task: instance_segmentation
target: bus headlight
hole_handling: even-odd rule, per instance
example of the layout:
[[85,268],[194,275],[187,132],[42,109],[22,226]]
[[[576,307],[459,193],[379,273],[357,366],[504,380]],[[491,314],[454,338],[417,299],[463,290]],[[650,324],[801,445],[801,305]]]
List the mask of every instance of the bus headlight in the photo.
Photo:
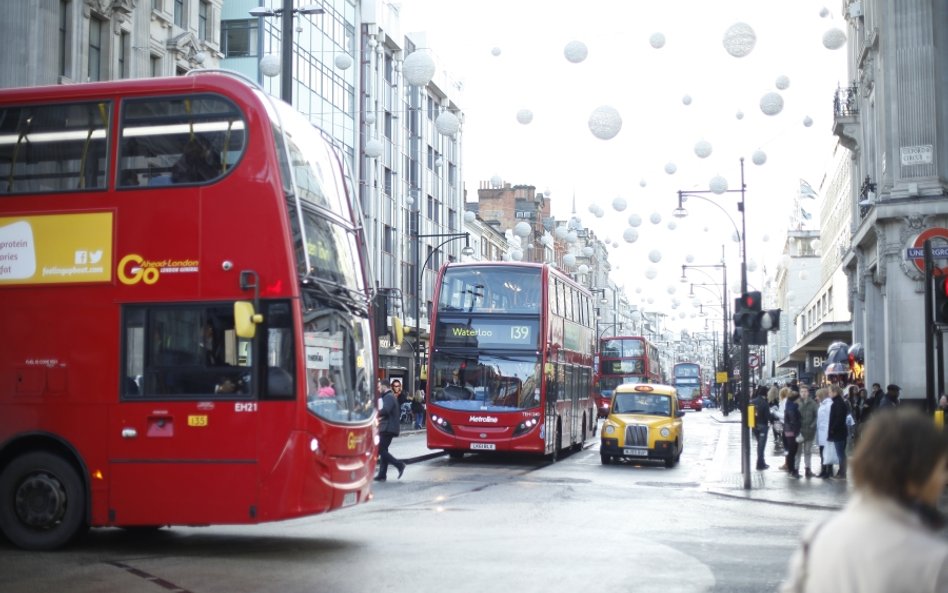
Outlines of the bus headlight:
[[513,432],[513,436],[517,436],[528,432],[536,426],[540,421],[536,418],[531,418],[520,422]]
[[667,427],[662,427],[660,430],[660,435],[665,438],[669,437],[671,433],[670,429]]
[[436,414],[432,414],[431,419],[432,423],[437,427],[445,432],[449,434],[454,434],[453,429],[448,421],[442,417]]

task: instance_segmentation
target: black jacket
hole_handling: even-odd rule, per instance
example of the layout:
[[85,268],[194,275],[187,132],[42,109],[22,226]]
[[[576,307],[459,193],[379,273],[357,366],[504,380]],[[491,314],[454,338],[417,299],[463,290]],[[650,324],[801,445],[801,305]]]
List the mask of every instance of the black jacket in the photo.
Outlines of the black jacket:
[[846,422],[846,418],[849,414],[849,409],[847,404],[841,395],[832,399],[828,429],[828,440],[833,442],[844,441],[848,438],[848,428]]
[[766,431],[769,424],[780,419],[771,411],[767,397],[759,395],[750,402],[755,408],[755,431]]
[[787,398],[784,414],[784,434],[788,436],[795,436],[800,433],[802,425],[802,416],[798,405],[799,397]]
[[391,434],[398,437],[400,430],[400,410],[393,392],[389,390],[382,395],[380,400],[379,423],[379,432],[382,434]]

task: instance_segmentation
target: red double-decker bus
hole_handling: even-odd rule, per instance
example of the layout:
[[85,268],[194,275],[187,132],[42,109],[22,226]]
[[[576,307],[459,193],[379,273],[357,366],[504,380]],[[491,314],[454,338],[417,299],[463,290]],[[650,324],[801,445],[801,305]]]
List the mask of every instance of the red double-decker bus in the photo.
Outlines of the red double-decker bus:
[[16,545],[37,550],[60,547],[89,526],[147,526],[257,523],[319,513],[368,500],[375,465],[374,352],[369,320],[364,245],[342,159],[325,138],[302,115],[234,75],[207,73],[194,76],[7,90],[0,92],[0,303],[0,529]]
[[591,394],[594,335],[590,292],[550,265],[507,262],[445,264],[440,271],[435,294],[436,309],[432,319],[427,392],[427,447],[447,450],[453,458],[460,458],[465,452],[504,451],[550,455],[554,460],[565,447],[580,448],[595,428],[595,410]]
[[615,336],[600,338],[599,343],[598,362],[597,393],[596,398],[599,417],[607,417],[615,388],[619,385],[627,383],[659,383],[663,381],[662,371],[657,349],[651,341],[642,336]]
[[702,376],[700,364],[691,362],[680,362],[674,364],[673,371],[672,385],[676,387],[679,402],[681,409],[688,409],[696,411],[702,411],[703,407],[702,399],[703,393],[703,389]]

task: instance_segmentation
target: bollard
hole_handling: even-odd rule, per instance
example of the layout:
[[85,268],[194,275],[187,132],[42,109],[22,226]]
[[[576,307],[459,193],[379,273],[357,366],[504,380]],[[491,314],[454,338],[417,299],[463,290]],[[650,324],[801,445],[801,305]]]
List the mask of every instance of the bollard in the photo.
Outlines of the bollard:
[[749,404],[747,412],[748,424],[748,428],[753,429],[756,427],[755,408],[755,404]]
[[940,429],[944,429],[944,411],[939,409],[934,412],[934,420],[935,426]]

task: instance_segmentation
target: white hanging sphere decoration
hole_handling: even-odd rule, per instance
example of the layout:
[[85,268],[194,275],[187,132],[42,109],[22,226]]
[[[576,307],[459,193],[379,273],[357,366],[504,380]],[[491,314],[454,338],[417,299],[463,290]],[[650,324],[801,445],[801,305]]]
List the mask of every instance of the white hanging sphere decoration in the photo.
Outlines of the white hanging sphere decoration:
[[744,115],[743,111],[739,110],[736,113],[736,117],[738,120],[742,120],[744,116]]
[[808,279],[808,272],[805,270],[801,270],[798,275],[799,279],[802,281],[804,281]]
[[624,211],[627,207],[627,203],[626,199],[620,196],[617,196],[612,203],[613,208],[618,212]]
[[475,221],[476,219],[476,213],[473,211],[465,211],[463,217],[464,221],[467,223],[471,223]]
[[700,158],[705,158],[709,156],[712,151],[712,147],[709,141],[704,140],[700,140],[695,144],[694,149],[695,154]]
[[600,139],[607,140],[614,138],[621,131],[622,121],[621,116],[617,110],[610,106],[600,106],[595,109],[590,116],[588,121],[588,125],[593,135]]
[[563,260],[565,265],[572,267],[576,264],[576,257],[573,253],[569,253],[564,256]]
[[597,205],[595,210],[594,213],[597,218],[602,218],[604,215],[604,209],[601,207]]
[[578,269],[579,274],[585,274],[589,272],[589,266],[586,264],[581,264]]
[[813,119],[809,116],[805,116],[803,121],[803,125],[806,127],[811,127],[813,123]]
[[410,207],[414,205],[415,201],[413,197],[410,196],[406,198],[406,205]]
[[502,177],[498,175],[493,175],[490,180],[490,184],[492,188],[500,188],[503,183]]
[[281,70],[281,65],[279,56],[274,54],[267,54],[260,59],[259,66],[261,73],[268,77],[272,77],[278,75]]
[[779,75],[776,79],[775,84],[776,88],[780,90],[785,90],[789,87],[790,83],[790,79],[785,75]]
[[726,192],[728,188],[728,184],[727,179],[719,175],[712,178],[709,183],[709,187],[710,191],[716,194],[722,194]]
[[493,47],[491,50],[491,54],[496,57],[497,56],[501,55],[501,51],[502,51],[500,47]]
[[366,142],[364,148],[364,152],[367,158],[377,158],[382,154],[384,147],[381,141],[377,139],[371,139]]
[[752,259],[747,264],[747,270],[748,272],[752,272],[756,271],[757,267],[757,265],[756,261]]
[[811,248],[814,250],[819,250],[821,245],[821,240],[817,238],[814,238],[810,243]]
[[442,167],[444,162],[442,157],[437,157],[434,163],[437,168],[438,168]]
[[762,150],[755,150],[751,157],[751,161],[756,165],[762,165],[767,162],[767,153]]
[[631,214],[628,219],[628,224],[632,227],[637,227],[641,225],[642,221],[640,214]]
[[[649,279],[655,279],[657,276],[657,269],[653,267],[648,267],[645,272],[645,276]],[[651,303],[651,300],[648,302]]]
[[593,247],[589,246],[584,246],[582,249],[582,253],[585,257],[589,257],[593,255],[595,251]]
[[647,186],[647,183],[645,179],[644,178],[640,180],[639,185],[643,188]]
[[353,62],[352,58],[348,54],[343,52],[335,55],[334,60],[335,67],[341,70],[346,70],[351,67]]
[[564,240],[569,232],[568,228],[564,224],[556,227],[554,231],[554,235],[556,239],[560,240]]
[[[683,311],[680,311],[679,314],[679,318],[683,319],[687,317],[687,313]],[[693,313],[692,316],[694,316]]]
[[738,58],[747,56],[754,48],[756,41],[756,35],[753,29],[747,23],[739,22],[728,28],[724,35],[723,42],[724,47],[729,54]]
[[682,97],[682,103],[686,106],[690,105],[692,102],[692,97],[687,94]]
[[781,95],[776,92],[768,92],[761,97],[760,102],[760,106],[761,110],[764,114],[772,116],[780,113],[783,109],[784,105],[784,101]]
[[516,261],[521,261],[523,258],[523,252],[520,248],[516,248],[510,251],[510,256],[511,260]]
[[598,207],[598,205],[594,203],[591,203],[588,208],[589,212],[595,214],[596,211]]
[[674,174],[677,170],[677,166],[673,162],[669,162],[665,164],[664,169],[665,172],[670,175]]
[[638,232],[636,229],[629,227],[624,230],[623,234],[623,238],[626,242],[630,243],[634,243],[638,238]]
[[531,123],[533,118],[533,114],[531,110],[527,109],[521,109],[516,113],[516,118],[518,122],[524,125]]
[[567,43],[564,49],[564,54],[567,60],[572,63],[579,63],[585,60],[588,55],[588,48],[583,42],[574,40]]
[[654,297],[650,296],[646,299],[647,304],[650,304],[648,305],[654,304]]
[[416,50],[406,57],[402,66],[402,70],[406,81],[413,86],[425,86],[430,82],[435,73],[436,67],[434,60],[425,50]]
[[444,111],[436,118],[435,123],[436,127],[440,133],[446,136],[452,136],[458,132],[460,128],[460,119],[452,111]]
[[662,253],[656,249],[654,249],[649,252],[648,256],[649,260],[653,263],[657,263],[661,261],[662,257]]
[[665,44],[666,40],[664,35],[660,32],[656,32],[651,35],[649,39],[649,43],[653,48],[658,49],[662,48]]
[[676,230],[677,226],[677,224],[674,220],[670,220],[667,224],[667,228],[672,231]]
[[671,284],[669,285],[668,285],[666,290],[669,295],[673,295],[676,293],[677,289],[676,285]]
[[364,119],[366,124],[370,124],[368,125],[374,124],[377,120],[375,112],[367,112]]
[[[612,244],[613,248],[618,248],[619,246],[618,242],[616,241],[615,240]],[[619,269],[619,265],[615,266],[615,269]]]
[[767,234],[765,233],[762,237],[762,241],[765,242],[769,242],[769,234]]
[[824,47],[831,50],[835,50],[839,49],[845,45],[847,40],[845,32],[838,28],[831,28],[824,33],[822,40]]
[[532,229],[529,223],[522,221],[516,224],[514,228],[514,234],[520,237],[526,237],[531,234]]
[[571,244],[575,244],[578,239],[578,235],[576,231],[570,231],[567,232],[565,239],[566,243]]
[[662,219],[661,215],[657,212],[655,212],[650,215],[650,220],[653,224],[657,224],[656,225],[660,223]]
[[830,12],[826,7],[822,7],[818,15],[822,18],[826,18],[830,13]]
[[692,263],[694,260],[694,255],[691,254],[687,254],[685,259],[687,263]]

